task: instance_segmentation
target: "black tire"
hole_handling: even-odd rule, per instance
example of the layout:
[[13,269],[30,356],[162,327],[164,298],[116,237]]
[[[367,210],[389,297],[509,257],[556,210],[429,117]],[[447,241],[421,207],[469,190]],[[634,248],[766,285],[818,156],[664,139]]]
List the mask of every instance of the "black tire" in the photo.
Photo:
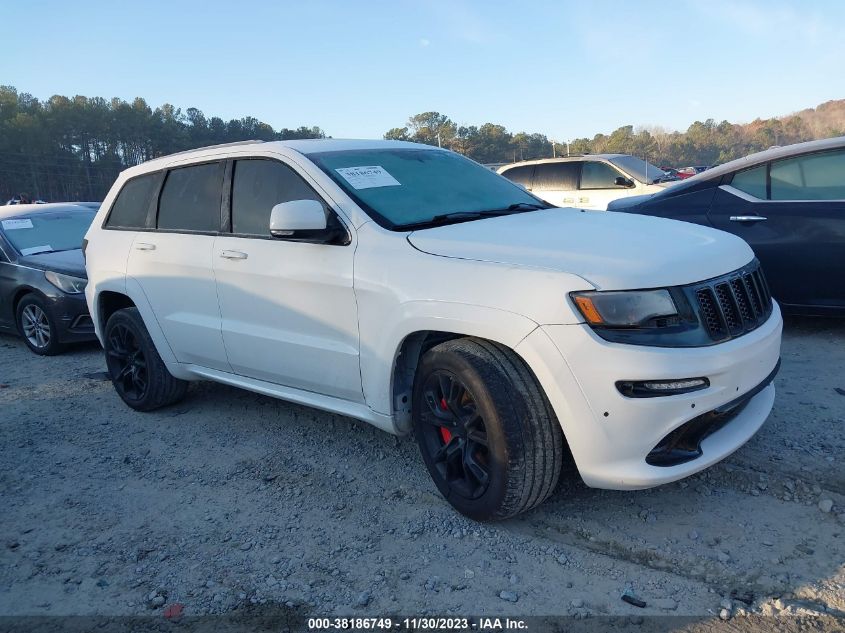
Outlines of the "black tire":
[[564,438],[554,411],[527,365],[512,350],[491,341],[472,338],[460,338],[447,341],[432,348],[422,356],[415,378],[412,407],[415,435],[427,467],[438,489],[454,508],[466,516],[478,520],[497,520],[513,516],[536,506],[550,496],[558,483],[565,454]]
[[138,411],[149,411],[175,403],[185,397],[189,382],[176,378],[169,372],[157,351],[137,308],[119,309],[109,318],[104,331],[104,347],[108,372],[116,391],[127,405]]
[[55,355],[64,351],[65,347],[58,339],[56,322],[46,300],[31,292],[20,299],[16,311],[16,320],[19,331],[29,349],[36,354],[47,356]]

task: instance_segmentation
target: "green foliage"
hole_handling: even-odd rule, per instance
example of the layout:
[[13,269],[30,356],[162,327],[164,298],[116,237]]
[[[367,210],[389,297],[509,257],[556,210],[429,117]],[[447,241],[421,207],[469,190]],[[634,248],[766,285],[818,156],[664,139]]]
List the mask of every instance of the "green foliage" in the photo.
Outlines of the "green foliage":
[[[714,120],[696,121],[684,132],[670,132],[658,127],[636,129],[630,125],[622,126],[608,135],[599,133],[592,138],[578,138],[568,142],[568,153],[573,154],[619,153],[636,155],[658,165],[681,167],[692,165],[711,165],[726,162],[775,145],[785,145],[814,139],[845,135],[845,100],[837,100],[781,118],[759,120],[743,125],[723,121],[717,124]],[[384,138],[438,145],[438,132],[441,145],[483,163],[499,163],[567,155],[567,144],[557,141],[553,144],[544,134],[523,132],[511,133],[504,126],[488,123],[481,126],[457,126],[447,116],[437,112],[426,112],[411,117],[405,127],[391,129]]]
[[318,127],[274,130],[271,126],[252,117],[224,121],[218,117],[207,118],[200,110],[191,107],[184,111],[167,103],[153,110],[142,97],[129,102],[117,99],[77,96],[72,98],[56,95],[43,102],[10,86],[0,86],[0,203],[21,192],[49,201],[66,200],[101,200],[122,169],[159,156],[208,145],[251,139],[270,140],[310,138],[323,138],[325,133]]
[[[278,130],[250,116],[226,121],[218,117],[208,117],[195,107],[183,111],[168,103],[152,109],[142,97],[129,101],[80,96],[70,97],[56,95],[43,102],[10,86],[0,86],[0,203],[21,192],[46,200],[101,200],[121,170],[158,156],[208,145],[251,139],[268,140],[322,138],[326,135],[319,127],[282,128]],[[446,147],[484,163],[503,163],[570,154],[599,153],[621,153],[638,155],[657,165],[680,166],[722,163],[768,147],[845,134],[845,100],[837,100],[781,118],[758,120],[743,125],[709,120],[695,122],[684,132],[671,132],[658,127],[636,129],[626,124],[611,133],[553,143],[544,133],[512,132],[497,124],[459,126],[446,115],[431,111],[412,116],[404,126],[391,129],[383,137]]]

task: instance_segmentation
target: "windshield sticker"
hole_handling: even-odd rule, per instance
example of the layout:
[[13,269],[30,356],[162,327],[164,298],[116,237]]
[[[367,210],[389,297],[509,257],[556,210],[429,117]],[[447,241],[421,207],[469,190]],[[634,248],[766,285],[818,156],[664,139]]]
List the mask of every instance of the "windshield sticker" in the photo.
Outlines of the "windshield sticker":
[[3,229],[8,230],[12,230],[33,228],[32,220],[28,218],[22,219],[10,219],[2,221],[2,225]]
[[32,255],[40,253],[49,252],[54,251],[50,245],[43,245],[41,246],[36,246],[28,248],[21,249],[20,253],[24,256]]
[[342,168],[337,168],[336,170],[355,190],[391,186],[399,186],[401,184],[381,166],[376,165],[372,166],[362,166]]

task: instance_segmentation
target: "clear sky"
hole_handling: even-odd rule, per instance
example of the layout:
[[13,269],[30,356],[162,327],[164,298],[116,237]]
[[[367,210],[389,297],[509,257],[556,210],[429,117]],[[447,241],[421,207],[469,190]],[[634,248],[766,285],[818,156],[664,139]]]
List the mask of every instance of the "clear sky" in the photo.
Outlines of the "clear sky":
[[153,108],[166,102],[228,119],[251,115],[278,128],[318,125],[334,137],[378,137],[420,111],[438,110],[460,124],[502,123],[512,131],[542,132],[559,141],[609,131],[626,124],[685,129],[693,120],[710,118],[740,122],[789,113],[845,96],[845,1],[779,0],[542,1],[300,0],[206,0],[4,1],[0,81],[44,99],[54,94],[131,98],[142,95]]

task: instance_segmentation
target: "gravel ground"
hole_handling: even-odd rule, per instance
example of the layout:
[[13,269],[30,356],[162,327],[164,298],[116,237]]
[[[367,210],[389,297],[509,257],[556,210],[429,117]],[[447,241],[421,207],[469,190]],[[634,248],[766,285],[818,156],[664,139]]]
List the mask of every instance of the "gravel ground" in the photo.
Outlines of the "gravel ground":
[[[0,336],[0,490],[3,502],[0,536],[0,615],[156,614],[172,603],[183,604],[185,615],[225,613],[255,605],[299,606],[314,614],[408,614],[637,615],[666,614],[737,618],[745,613],[845,614],[845,470],[845,321],[794,320],[787,323],[775,410],[759,434],[729,459],[700,475],[649,491],[619,492],[592,490],[575,481],[564,481],[552,499],[532,512],[499,524],[476,524],[456,514],[436,493],[412,439],[398,439],[352,420],[211,383],[196,383],[182,404],[146,415],[125,408],[105,378],[102,354],[96,346],[82,346],[58,358],[35,357],[15,338]],[[640,609],[619,599],[626,591],[647,603]]]

